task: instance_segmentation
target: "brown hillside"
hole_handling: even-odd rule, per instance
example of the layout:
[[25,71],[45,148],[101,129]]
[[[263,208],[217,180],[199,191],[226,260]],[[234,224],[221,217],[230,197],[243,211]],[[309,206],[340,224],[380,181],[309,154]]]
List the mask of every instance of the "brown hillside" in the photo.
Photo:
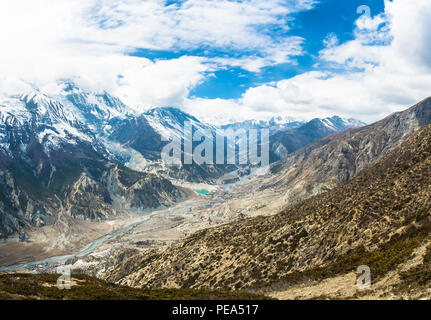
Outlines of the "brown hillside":
[[[171,247],[164,249],[153,249],[129,258],[108,270],[107,278],[118,283],[141,287],[156,288],[165,287],[218,288],[244,289],[249,288],[286,288],[301,281],[323,279],[348,273],[362,264],[370,265],[374,279],[381,278],[411,257],[414,250],[428,241],[431,225],[430,217],[431,197],[431,126],[426,126],[414,134],[397,149],[384,157],[373,166],[349,182],[327,193],[313,198],[274,216],[256,218],[202,231]],[[428,278],[421,278],[422,283],[428,284]]]

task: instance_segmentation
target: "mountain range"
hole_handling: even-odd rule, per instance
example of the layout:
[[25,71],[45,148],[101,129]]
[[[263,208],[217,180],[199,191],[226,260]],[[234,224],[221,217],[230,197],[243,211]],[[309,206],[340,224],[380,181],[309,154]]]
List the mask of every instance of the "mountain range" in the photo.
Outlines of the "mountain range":
[[[139,114],[116,98],[106,93],[94,93],[83,90],[70,83],[65,83],[61,93],[53,95],[45,94],[36,89],[32,92],[3,99],[0,104],[0,237],[4,238],[16,233],[23,235],[28,227],[49,225],[55,222],[60,210],[76,218],[99,221],[116,216],[121,209],[151,209],[168,206],[187,197],[188,191],[177,185],[175,181],[215,183],[221,177],[239,167],[232,165],[197,165],[165,166],[160,159],[160,153],[169,138],[182,135],[184,122],[189,121],[197,128],[216,134],[218,130],[226,129],[208,124],[176,108],[154,108]],[[270,142],[273,161],[280,159],[299,148],[328,135],[363,123],[334,117],[325,119],[315,119],[309,122],[291,122],[283,124],[274,120],[267,123],[260,122],[260,127],[271,129]],[[234,128],[250,128],[250,121],[233,125]]]

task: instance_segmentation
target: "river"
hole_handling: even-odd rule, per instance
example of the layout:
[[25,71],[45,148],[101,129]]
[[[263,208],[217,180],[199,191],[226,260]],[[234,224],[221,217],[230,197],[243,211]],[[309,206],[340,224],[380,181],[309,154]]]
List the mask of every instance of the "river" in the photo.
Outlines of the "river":
[[142,220],[131,224],[122,229],[121,231],[107,234],[97,239],[92,242],[83,250],[75,254],[61,256],[51,257],[46,259],[34,261],[27,262],[22,264],[0,267],[0,271],[15,271],[20,269],[37,265],[44,265],[48,263],[63,264],[68,260],[75,257],[81,257],[89,253],[96,248],[102,244],[106,241],[123,235],[129,231],[133,228],[139,225],[147,222],[158,216],[165,214],[172,214],[179,210],[184,208],[177,208],[173,209],[169,209],[165,211],[152,214]]
[[[118,232],[112,233],[107,234],[95,240],[89,244],[86,248],[79,252],[75,254],[61,256],[57,256],[48,258],[42,260],[32,261],[20,264],[13,265],[2,267],[0,267],[0,271],[15,271],[20,269],[37,265],[43,265],[51,263],[56,264],[64,264],[68,260],[75,257],[81,257],[89,253],[96,248],[108,240],[122,236],[133,228],[139,225],[147,222],[157,216],[165,214],[172,214],[176,212],[181,209],[190,208],[190,204],[186,206],[188,207],[170,208],[165,211],[154,213],[149,216],[142,219],[141,221],[135,222],[127,226]],[[225,191],[229,191],[232,186],[239,184],[249,179],[251,175],[247,175],[245,176],[239,177],[239,181],[225,185],[223,188]],[[236,170],[232,172],[231,171],[231,175],[238,177],[238,170]],[[197,192],[202,190],[195,191],[200,194],[204,194],[204,193]]]

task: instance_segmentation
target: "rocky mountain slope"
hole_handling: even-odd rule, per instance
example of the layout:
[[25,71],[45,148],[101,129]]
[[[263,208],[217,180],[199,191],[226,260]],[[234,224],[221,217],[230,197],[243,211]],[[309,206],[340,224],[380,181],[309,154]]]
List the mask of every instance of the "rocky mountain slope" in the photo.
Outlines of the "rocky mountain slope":
[[226,195],[227,199],[222,205],[212,210],[213,216],[222,216],[229,212],[248,216],[271,215],[299,202],[332,189],[354,177],[383,156],[400,145],[408,136],[426,124],[431,123],[431,99],[426,99],[402,112],[395,113],[380,121],[360,128],[354,128],[325,137],[289,155],[284,159],[272,164],[270,174],[258,177],[252,177],[248,180],[231,188]]
[[[431,189],[431,126],[428,125],[412,135],[396,149],[382,157],[379,161],[350,181],[329,192],[312,198],[273,216],[255,218],[201,231],[170,247],[163,249],[151,249],[125,259],[113,258],[118,263],[106,271],[106,278],[121,284],[150,288],[172,287],[248,289],[267,292],[281,292],[301,283],[304,290],[316,283],[349,274],[361,265],[369,265],[374,283],[386,283],[381,296],[396,295],[404,297],[420,297],[431,293],[426,290],[431,282],[429,268]],[[407,112],[390,117],[379,123],[378,127],[388,128],[395,117],[417,122],[416,115],[427,113],[429,101],[425,101]],[[359,292],[353,288],[353,297],[361,297],[371,292]],[[404,135],[407,130],[399,130],[399,135]],[[357,284],[353,280],[352,287]]]
[[[191,124],[194,132],[198,129],[208,133],[215,143],[218,128],[200,121],[196,118],[176,108],[168,107],[165,108],[153,108],[135,117],[130,117],[123,120],[115,120],[112,127],[108,140],[120,144],[122,151],[114,153],[121,154],[128,166],[139,170],[151,172],[170,178],[192,182],[202,182],[213,183],[219,178],[225,174],[235,170],[238,166],[225,164],[220,165],[212,164],[198,164],[194,162],[190,164],[167,165],[162,162],[161,155],[163,147],[169,143],[172,139],[177,138],[181,141],[182,155],[182,159],[184,155],[184,147],[185,143],[190,143],[194,147],[201,142],[192,141],[192,137],[183,135],[184,125],[187,122]],[[216,150],[214,144],[213,153],[215,154]]]
[[289,128],[282,128],[274,131],[270,138],[271,162],[274,162],[278,160],[283,159],[288,155],[322,138],[347,129],[365,126],[366,124],[360,121],[353,119],[345,119],[335,116],[334,117],[321,119],[317,118],[303,124],[297,127]]
[[431,123],[431,97],[402,112],[395,113],[376,123],[362,127],[349,129],[329,136],[307,146],[288,156],[283,160],[273,164],[270,175],[265,179],[254,181],[243,187],[252,189],[255,194],[268,190],[281,194],[280,205],[290,205],[326,191],[330,190],[339,185],[346,182],[370,166],[384,155],[398,147],[408,136],[424,125]]
[[[107,95],[91,97],[83,94],[81,101],[75,96],[75,101],[80,101],[78,106],[67,102],[68,96],[55,99],[36,91],[30,94],[19,97],[13,97],[0,103],[0,239],[15,233],[24,234],[27,227],[53,224],[60,211],[64,211],[75,217],[93,220],[102,220],[117,214],[116,209],[125,207],[152,208],[169,205],[185,197],[184,191],[172,185],[170,181],[152,174],[134,171],[111,159],[108,151],[98,137],[94,128],[109,118],[114,109],[119,113],[124,110],[115,108],[117,101]],[[85,121],[90,113],[101,122],[91,122]],[[82,104],[85,97],[94,102],[86,105]],[[99,108],[109,104],[103,113]]]

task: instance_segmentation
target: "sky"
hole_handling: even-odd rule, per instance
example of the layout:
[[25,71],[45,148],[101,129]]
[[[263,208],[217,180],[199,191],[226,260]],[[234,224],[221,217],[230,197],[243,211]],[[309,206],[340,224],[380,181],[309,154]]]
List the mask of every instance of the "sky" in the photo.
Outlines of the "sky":
[[70,80],[85,89],[100,92],[106,91],[122,99],[126,104],[140,112],[153,107],[171,106],[180,108],[206,121],[218,124],[249,119],[269,119],[275,116],[305,120],[336,115],[355,118],[367,122],[373,122],[395,111],[402,110],[431,95],[431,0],[180,0],[176,1],[160,0],[3,0],[0,4],[0,96],[23,93],[35,87],[51,95],[62,91],[61,80]]

